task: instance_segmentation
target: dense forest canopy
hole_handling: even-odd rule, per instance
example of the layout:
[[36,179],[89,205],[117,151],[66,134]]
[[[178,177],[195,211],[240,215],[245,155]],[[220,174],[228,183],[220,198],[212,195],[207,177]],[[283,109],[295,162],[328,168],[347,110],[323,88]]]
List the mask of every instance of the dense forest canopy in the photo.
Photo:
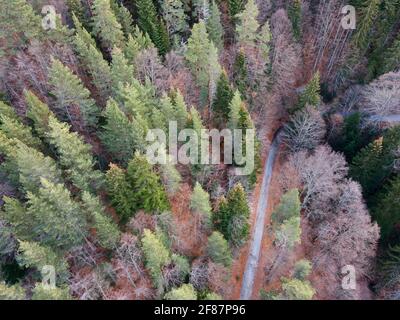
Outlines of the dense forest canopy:
[[[295,300],[326,299],[400,299],[400,0],[107,0],[0,0],[0,300],[59,300],[164,299],[168,300],[273,299]],[[198,138],[195,147],[187,149],[190,134],[172,144],[175,132],[188,132],[200,138],[203,132],[240,132],[241,135],[225,136],[211,148],[208,139]],[[218,145],[218,161],[179,162],[173,155],[175,148],[199,156]],[[149,161],[150,138],[162,131],[166,140],[158,146],[159,163]],[[236,148],[249,157],[237,157]]]

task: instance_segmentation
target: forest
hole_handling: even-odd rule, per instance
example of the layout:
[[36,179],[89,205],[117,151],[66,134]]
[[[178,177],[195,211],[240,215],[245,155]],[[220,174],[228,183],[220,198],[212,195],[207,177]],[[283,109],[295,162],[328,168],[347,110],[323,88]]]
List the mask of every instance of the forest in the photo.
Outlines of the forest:
[[[400,300],[400,0],[0,0],[0,300]],[[176,162],[171,143],[158,144],[158,156],[165,160],[155,164],[147,157],[155,128],[172,141],[171,122],[185,135],[175,146],[196,156],[211,149],[204,132],[240,132],[241,136],[233,135],[234,161],[227,136],[215,144],[220,162]],[[252,157],[251,173],[245,174],[245,164],[236,159],[236,148]],[[196,147],[184,149],[195,135]]]

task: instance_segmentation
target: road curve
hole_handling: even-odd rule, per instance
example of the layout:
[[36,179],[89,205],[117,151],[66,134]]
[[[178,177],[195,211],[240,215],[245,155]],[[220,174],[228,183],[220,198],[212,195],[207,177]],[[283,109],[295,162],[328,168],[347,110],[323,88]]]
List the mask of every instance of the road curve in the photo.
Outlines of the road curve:
[[260,254],[262,240],[265,227],[265,217],[267,209],[269,190],[273,169],[281,139],[281,132],[280,129],[275,136],[271,146],[266,160],[260,195],[258,201],[255,224],[248,257],[243,277],[240,295],[240,300],[248,300],[251,298],[252,294],[255,276],[257,270]]

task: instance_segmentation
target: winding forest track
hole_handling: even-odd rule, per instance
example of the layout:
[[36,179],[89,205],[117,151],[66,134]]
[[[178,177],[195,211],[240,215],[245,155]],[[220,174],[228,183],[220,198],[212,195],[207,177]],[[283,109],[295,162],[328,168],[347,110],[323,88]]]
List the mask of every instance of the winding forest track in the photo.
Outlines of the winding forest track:
[[273,171],[274,164],[277,157],[279,147],[281,140],[281,128],[276,133],[269,151],[269,153],[265,163],[260,196],[258,200],[255,225],[245,269],[243,276],[242,285],[240,295],[240,300],[249,300],[252,295],[255,277],[259,261],[261,247],[265,225],[265,216],[266,214],[269,196],[269,189]]

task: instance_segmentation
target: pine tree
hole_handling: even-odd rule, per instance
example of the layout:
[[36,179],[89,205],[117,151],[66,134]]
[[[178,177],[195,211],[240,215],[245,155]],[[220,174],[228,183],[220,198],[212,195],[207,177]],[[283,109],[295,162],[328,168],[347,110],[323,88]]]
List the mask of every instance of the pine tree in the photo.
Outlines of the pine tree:
[[32,300],[42,300],[40,301],[49,300],[72,300],[72,297],[69,292],[69,288],[67,286],[62,288],[56,287],[52,287],[48,285],[41,283],[37,283],[33,289],[32,293]]
[[210,220],[211,216],[211,210],[210,197],[208,193],[204,190],[198,182],[196,182],[193,192],[191,196],[190,209],[194,212],[199,214],[205,217],[207,221]]
[[129,162],[127,170],[127,178],[134,192],[137,209],[142,209],[146,212],[151,213],[160,213],[170,208],[169,207],[167,196],[158,176],[153,170],[152,165],[147,160],[145,156],[136,153],[131,161]]
[[374,22],[378,15],[379,9],[380,3],[381,5],[381,0],[370,0],[365,2],[362,7],[359,11],[360,18],[357,24],[357,29],[353,37],[353,41],[356,46],[362,50],[366,49],[369,44],[371,39],[370,36],[371,30],[373,26]]
[[44,179],[41,179],[41,187],[38,194],[28,193],[28,206],[27,213],[32,219],[35,227],[32,229],[39,238],[41,243],[56,249],[67,249],[81,244],[86,235],[86,222],[78,204],[73,201],[70,193],[63,184],[54,184]]
[[129,64],[128,60],[125,57],[122,51],[118,48],[114,48],[112,52],[111,74],[112,84],[114,95],[118,92],[119,87],[122,85],[132,85],[134,82],[134,70],[133,66]]
[[236,16],[243,10],[244,6],[244,0],[228,0],[229,16],[230,14],[231,19],[235,19]]
[[165,293],[164,299],[167,300],[197,300],[197,295],[196,291],[191,284],[183,284],[181,287],[172,289],[171,291],[166,294]]
[[230,109],[229,106],[234,96],[234,93],[230,84],[226,71],[224,70],[221,74],[217,86],[216,94],[215,96],[213,106],[213,112],[217,122],[221,124],[229,120],[229,113]]
[[165,25],[163,25],[162,20],[157,19],[157,12],[153,2],[153,0],[144,0],[136,3],[139,18],[138,19],[138,24],[142,31],[148,34],[162,56],[168,52],[170,46],[169,41],[167,34]]
[[[25,44],[30,40],[40,37],[43,32],[41,25],[41,17],[35,13],[31,5],[24,0],[17,0],[13,1],[1,1],[0,8],[0,38],[4,39],[5,43],[1,45],[3,49],[13,49]],[[2,48],[0,50],[0,56],[4,53]]]
[[316,107],[319,105],[320,101],[320,77],[319,72],[316,72],[313,76],[309,83],[306,86],[304,90],[301,94],[299,98],[298,109],[302,109],[307,105],[313,106]]
[[122,27],[119,23],[111,8],[110,0],[94,0],[91,8],[93,13],[92,18],[93,34],[100,39],[102,44],[105,49],[110,50],[115,47],[119,47],[122,48],[124,43],[124,35],[122,29]]
[[292,0],[289,6],[288,11],[288,17],[290,18],[292,25],[293,30],[293,34],[296,40],[299,41],[301,37],[302,21],[302,0]]
[[0,300],[24,300],[26,299],[26,295],[24,289],[18,284],[13,285],[9,286],[4,283],[5,282],[0,282]]
[[96,125],[99,114],[99,111],[93,99],[90,98],[90,93],[84,86],[81,80],[75,75],[74,75],[70,69],[57,60],[53,60],[49,73],[49,83],[52,88],[51,93],[55,98],[56,102],[54,107],[56,111],[63,119],[68,119],[72,124],[76,120],[73,113],[73,107],[77,106],[84,122],[86,126],[93,127]]
[[124,170],[113,164],[110,164],[110,167],[106,174],[106,187],[108,195],[111,201],[112,206],[120,217],[122,224],[126,222],[135,214],[136,210],[135,194],[128,181]]
[[259,27],[259,23],[258,23],[257,19],[259,12],[257,4],[252,0],[248,0],[245,6],[244,10],[236,15],[238,22],[236,25],[236,30],[239,46],[254,46],[257,38],[257,31]]
[[50,116],[54,116],[52,112],[49,110],[48,106],[39,99],[33,92],[29,91],[25,91],[25,100],[27,104],[27,117],[33,121],[34,128],[39,137],[44,138],[47,131],[49,131],[48,122]]
[[91,77],[92,84],[96,87],[102,99],[106,99],[111,94],[111,71],[107,61],[103,57],[102,53],[96,48],[96,43],[89,33],[82,26],[75,16],[73,16],[74,24],[76,29],[76,33],[72,39],[76,53],[77,53],[82,66],[88,73]]
[[223,300],[221,296],[220,295],[213,292],[209,292],[211,293],[207,293],[204,299],[205,300]]
[[19,241],[19,245],[18,252],[16,259],[18,263],[21,267],[28,268],[35,268],[39,274],[43,267],[49,265],[54,267],[57,279],[60,283],[65,282],[68,278],[69,274],[67,261],[60,255],[58,254],[50,248],[39,244],[36,242]]
[[103,131],[100,136],[101,139],[107,151],[111,154],[113,159],[124,164],[126,164],[132,157],[136,149],[137,150],[143,150],[145,145],[144,137],[145,133],[145,128],[133,118],[131,122],[128,118],[120,109],[117,104],[112,98],[107,102],[107,106],[103,114],[106,120],[106,124],[103,127]]
[[392,234],[395,229],[395,227],[400,221],[400,204],[398,200],[400,189],[400,178],[396,177],[393,181],[390,182],[382,192],[378,193],[377,197],[377,205],[373,209],[373,215],[380,227],[381,235],[381,239],[386,242]]
[[210,235],[208,239],[207,252],[213,262],[221,264],[227,267],[231,266],[232,260],[231,253],[227,242],[222,234],[218,231],[214,231],[211,236]]
[[99,198],[92,196],[89,192],[84,191],[82,195],[82,199],[83,207],[89,217],[91,218],[93,227],[96,229],[96,235],[98,239],[101,246],[109,249],[113,249],[118,242],[120,237],[120,233],[116,224],[112,221],[111,217],[107,216]]
[[236,57],[235,62],[233,68],[233,76],[235,87],[239,90],[242,95],[246,95],[247,83],[247,67],[246,58],[245,54],[243,50],[240,50]]
[[149,271],[153,281],[154,286],[161,291],[162,289],[162,268],[170,263],[171,259],[169,250],[165,246],[162,242],[154,233],[147,229],[143,230],[142,244],[142,248],[145,260],[146,267]]
[[57,167],[55,162],[52,158],[44,156],[42,153],[33,148],[31,148],[24,144],[19,142],[16,149],[16,155],[15,159],[18,167],[19,180],[25,192],[37,192],[40,186],[41,186],[40,179],[44,178],[53,183],[61,183],[61,172]]
[[213,42],[217,49],[220,51],[223,49],[223,39],[224,31],[221,22],[221,13],[219,9],[218,4],[213,0],[211,6],[210,15],[206,23],[207,31],[209,36],[209,40]]
[[298,189],[291,189],[284,194],[281,198],[280,203],[274,211],[271,217],[273,224],[278,225],[282,223],[286,220],[294,216],[300,216],[301,204]]
[[187,18],[184,9],[183,4],[181,0],[163,0],[161,4],[162,9],[162,13],[166,26],[169,36],[176,47],[179,45],[183,35],[185,35],[188,31],[189,27],[187,22]]
[[53,117],[49,117],[49,125],[50,131],[46,134],[50,143],[56,148],[59,155],[59,162],[75,186],[83,190],[88,190],[99,185],[102,177],[100,172],[94,169],[94,163],[91,151],[91,146],[85,143],[79,135],[75,132],[70,132],[70,128],[66,123],[61,123]]

